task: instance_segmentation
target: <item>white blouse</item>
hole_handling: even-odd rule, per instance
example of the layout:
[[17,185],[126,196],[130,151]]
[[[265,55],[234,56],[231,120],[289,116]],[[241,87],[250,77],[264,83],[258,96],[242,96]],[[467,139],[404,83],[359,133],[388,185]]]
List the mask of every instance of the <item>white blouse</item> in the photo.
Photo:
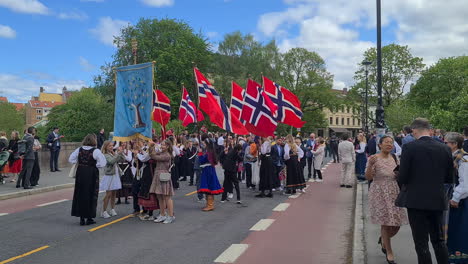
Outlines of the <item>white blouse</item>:
[[[107,162],[105,157],[99,149],[95,149],[93,152],[93,158],[97,161],[96,166],[96,167],[101,168],[106,166]],[[75,164],[78,162],[78,157],[80,148],[78,148],[70,155],[69,160],[70,163]],[[93,148],[94,147],[86,146],[81,147],[85,150],[89,150]]]
[[[459,201],[463,199],[468,198],[468,161],[459,160],[459,164],[458,171],[459,179],[459,183],[454,189],[452,200],[458,203]],[[468,158],[465,154],[464,158],[466,159]]]
[[[285,144],[284,151],[284,158],[285,160],[289,160],[290,159],[290,155],[289,153],[291,149],[290,145],[289,144]],[[298,146],[296,144],[297,148],[297,154],[299,159],[302,159],[304,157],[304,153],[302,149]]]
[[269,154],[271,151],[271,142],[267,141],[265,141],[261,146],[261,154]]

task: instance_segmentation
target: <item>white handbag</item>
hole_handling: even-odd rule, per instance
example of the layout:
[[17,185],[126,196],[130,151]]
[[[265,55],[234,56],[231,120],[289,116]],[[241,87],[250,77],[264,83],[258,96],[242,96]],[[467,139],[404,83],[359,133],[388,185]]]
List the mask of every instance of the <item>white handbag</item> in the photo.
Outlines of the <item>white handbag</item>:
[[78,166],[75,162],[75,164],[73,164],[69,173],[69,177],[71,178],[75,178],[76,176],[76,171]]

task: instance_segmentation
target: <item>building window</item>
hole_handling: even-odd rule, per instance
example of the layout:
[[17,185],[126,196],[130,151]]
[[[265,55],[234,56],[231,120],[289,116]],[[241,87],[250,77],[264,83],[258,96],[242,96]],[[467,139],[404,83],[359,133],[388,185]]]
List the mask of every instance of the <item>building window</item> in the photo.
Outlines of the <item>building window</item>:
[[339,125],[339,118],[337,116],[335,120],[336,121],[335,124],[338,125]]
[[341,123],[344,127],[345,123],[344,119],[345,120],[346,119],[342,118]]
[[41,114],[41,109],[36,109],[36,113],[38,114]]
[[361,120],[359,118],[358,120],[358,126],[362,125],[361,124]]
[[36,116],[36,120],[42,120],[42,116],[38,116],[40,115]]
[[333,123],[333,117],[330,117],[329,120],[330,125],[334,124]]
[[[350,118],[347,118],[347,124],[349,127],[350,123]],[[349,110],[349,109],[348,108],[348,110]]]
[[353,118],[353,126],[355,126],[355,118]]

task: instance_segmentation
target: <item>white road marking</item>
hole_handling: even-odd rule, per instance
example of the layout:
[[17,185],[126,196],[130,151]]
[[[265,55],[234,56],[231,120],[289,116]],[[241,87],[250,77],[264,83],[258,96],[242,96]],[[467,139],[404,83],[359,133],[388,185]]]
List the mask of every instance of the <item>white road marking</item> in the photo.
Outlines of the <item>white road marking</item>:
[[284,211],[291,205],[288,203],[280,203],[278,206],[273,209],[273,211]]
[[59,200],[47,203],[36,205],[39,207],[47,206],[50,205],[63,202],[68,201],[68,199],[61,199],[63,200]]
[[249,246],[248,244],[232,244],[231,246],[224,251],[221,255],[216,258],[214,262],[219,263],[234,263],[240,255],[242,255]]
[[250,231],[264,231],[276,220],[272,219],[260,219],[255,225],[250,228]]
[[295,199],[298,198],[301,194],[302,193],[297,193],[299,194],[292,195],[287,198]]
[[8,213],[0,213],[0,216],[4,216],[10,214]]

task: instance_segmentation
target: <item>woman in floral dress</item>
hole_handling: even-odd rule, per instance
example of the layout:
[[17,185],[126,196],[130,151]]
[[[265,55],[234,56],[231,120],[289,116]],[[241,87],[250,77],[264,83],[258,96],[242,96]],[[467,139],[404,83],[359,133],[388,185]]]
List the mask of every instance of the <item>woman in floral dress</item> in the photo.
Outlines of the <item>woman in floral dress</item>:
[[397,234],[401,226],[408,223],[406,213],[403,208],[395,207],[395,201],[400,191],[397,181],[397,176],[395,172],[399,165],[396,156],[390,153],[393,148],[393,138],[389,136],[385,136],[380,139],[379,144],[381,152],[370,157],[367,166],[366,173],[365,173],[367,180],[373,180],[369,190],[369,201],[371,220],[372,223],[381,225],[381,237],[378,244],[382,244],[382,250],[386,255],[387,263],[394,263],[394,256],[391,244],[391,238]]

